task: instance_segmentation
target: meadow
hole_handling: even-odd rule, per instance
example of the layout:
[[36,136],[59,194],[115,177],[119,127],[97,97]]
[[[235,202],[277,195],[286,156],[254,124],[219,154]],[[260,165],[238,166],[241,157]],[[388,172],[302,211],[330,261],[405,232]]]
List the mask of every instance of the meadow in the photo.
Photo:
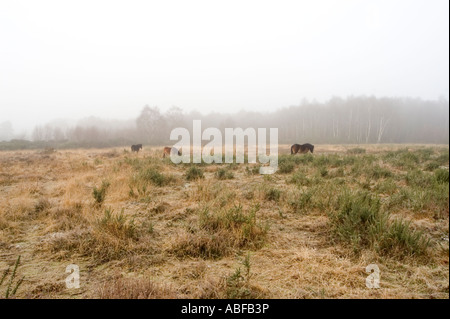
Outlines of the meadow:
[[[0,298],[449,298],[449,145],[380,145],[315,145],[314,154],[289,155],[289,145],[280,146],[279,170],[273,175],[259,175],[259,164],[173,164],[168,158],[162,159],[162,147],[146,147],[137,154],[122,148],[98,149],[1,151],[0,157]],[[66,288],[66,266],[77,264],[80,270],[80,289]],[[366,266],[376,264],[380,270],[380,287],[372,290],[366,286]]]

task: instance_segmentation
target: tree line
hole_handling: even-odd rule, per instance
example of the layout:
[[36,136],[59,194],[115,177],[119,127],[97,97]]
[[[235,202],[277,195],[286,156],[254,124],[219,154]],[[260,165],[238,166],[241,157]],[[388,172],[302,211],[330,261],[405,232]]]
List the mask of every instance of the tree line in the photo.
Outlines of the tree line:
[[[347,144],[390,143],[426,143],[449,144],[449,102],[443,98],[431,101],[409,98],[381,98],[361,96],[344,98],[335,97],[323,103],[304,100],[299,105],[277,109],[271,112],[254,112],[243,111],[232,114],[213,112],[205,115],[194,111],[186,114],[180,107],[173,107],[163,113],[158,107],[145,106],[134,121],[108,121],[92,118],[83,121],[72,127],[63,127],[51,124],[34,127],[31,136],[31,141],[40,143],[45,142],[68,147],[97,147],[120,146],[138,143],[149,145],[174,144],[169,139],[171,130],[177,127],[183,127],[192,131],[192,120],[202,120],[202,128],[217,127],[224,133],[224,128],[278,128],[279,144],[302,143]],[[0,140],[13,136],[11,123],[0,123]]]

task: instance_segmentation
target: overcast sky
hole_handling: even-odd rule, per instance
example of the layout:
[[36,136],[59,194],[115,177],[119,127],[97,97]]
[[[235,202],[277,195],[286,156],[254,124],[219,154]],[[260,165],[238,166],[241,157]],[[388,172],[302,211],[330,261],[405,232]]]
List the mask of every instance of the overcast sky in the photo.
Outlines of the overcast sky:
[[242,109],[265,111],[291,105],[298,105],[303,98],[325,101],[333,96],[345,97],[349,95],[408,96],[434,100],[442,96],[449,97],[449,0],[381,0],[235,1],[94,1],[38,1],[0,0],[0,123],[10,119],[16,131],[57,118],[79,118],[93,115],[105,118],[135,118],[144,105],[159,106],[163,112],[174,104],[186,110],[234,112]]

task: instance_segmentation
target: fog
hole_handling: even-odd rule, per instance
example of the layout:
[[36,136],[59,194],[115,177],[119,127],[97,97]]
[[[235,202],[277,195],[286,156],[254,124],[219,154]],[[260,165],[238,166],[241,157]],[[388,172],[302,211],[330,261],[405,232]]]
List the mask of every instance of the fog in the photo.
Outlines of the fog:
[[[353,109],[346,102],[372,100],[375,108],[390,104],[397,116],[424,113],[430,105],[434,105],[436,120],[443,114],[442,107],[448,107],[449,82],[449,3],[445,0],[353,1],[349,0],[291,1],[71,1],[0,1],[0,140],[23,138],[40,140],[57,139],[52,135],[44,136],[45,127],[60,128],[59,139],[67,139],[76,128],[96,127],[101,132],[115,132],[127,140],[135,139],[136,121],[146,104],[165,115],[174,105],[181,108],[184,120],[195,110],[207,118],[210,113],[236,114],[222,117],[239,118],[239,112],[257,112],[267,119],[260,122],[269,127],[287,127],[290,116],[283,121],[278,118],[275,126],[270,120],[271,116],[285,114],[287,109],[297,108],[296,118],[301,116],[300,105],[307,106],[309,116],[320,114],[320,104],[332,111],[336,96],[347,104],[336,112],[348,120]],[[326,142],[378,142],[422,140],[439,142],[436,138],[411,139],[398,133],[396,138],[379,137],[344,139],[322,132],[319,140]],[[299,126],[291,138],[303,138]],[[448,134],[448,121],[442,121],[442,130]],[[403,123],[416,123],[413,115],[409,120]],[[396,122],[391,118],[386,130]],[[368,123],[365,116],[361,128]]]

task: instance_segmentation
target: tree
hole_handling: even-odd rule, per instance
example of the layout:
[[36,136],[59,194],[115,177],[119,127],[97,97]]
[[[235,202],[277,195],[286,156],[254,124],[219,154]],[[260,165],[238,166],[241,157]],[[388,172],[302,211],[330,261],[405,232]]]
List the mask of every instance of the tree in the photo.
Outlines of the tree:
[[13,137],[13,128],[11,122],[8,121],[0,123],[0,141],[7,141],[12,139]]
[[140,137],[144,143],[155,144],[161,143],[164,139],[163,134],[165,130],[166,123],[158,107],[149,107],[147,104],[142,110],[140,116],[137,118],[136,123],[137,129]]

